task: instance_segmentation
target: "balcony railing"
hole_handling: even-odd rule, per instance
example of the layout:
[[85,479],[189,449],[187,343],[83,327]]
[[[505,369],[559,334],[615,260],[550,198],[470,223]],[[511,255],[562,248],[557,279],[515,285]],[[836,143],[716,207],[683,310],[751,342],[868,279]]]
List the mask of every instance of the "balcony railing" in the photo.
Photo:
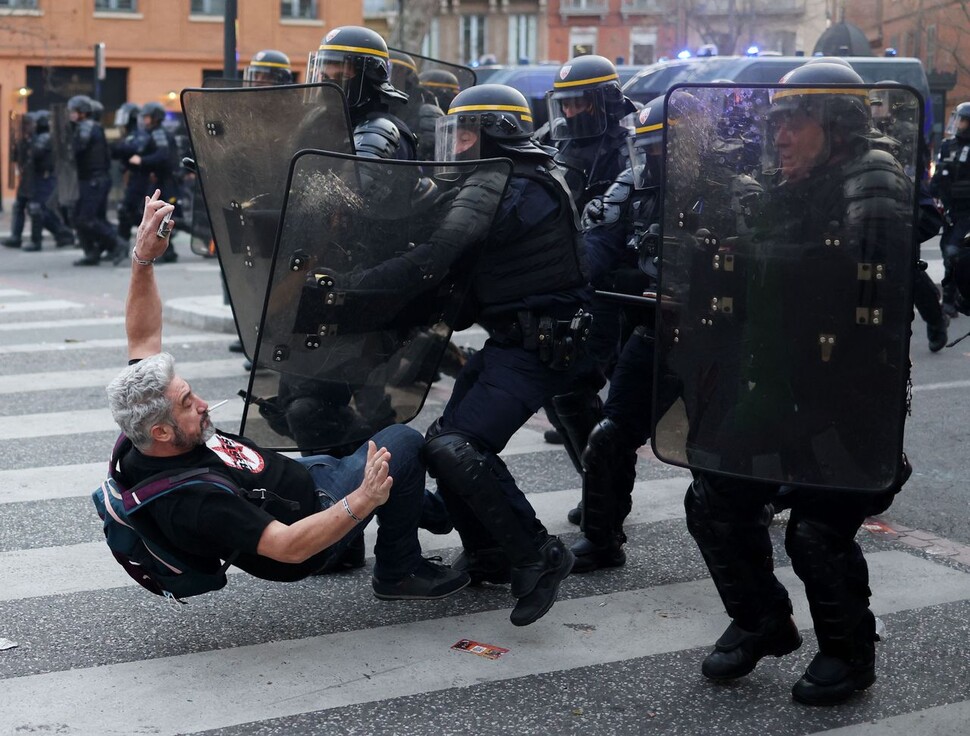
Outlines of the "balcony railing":
[[624,18],[631,15],[656,15],[666,13],[670,0],[622,0],[620,10],[621,14]]
[[604,17],[609,13],[609,5],[608,0],[561,0],[560,5],[560,14],[563,16],[591,16],[598,15]]
[[748,15],[755,14],[760,15],[795,14],[805,12],[806,0],[733,0],[704,0],[694,5],[694,12],[703,15],[730,15],[732,11],[736,15]]

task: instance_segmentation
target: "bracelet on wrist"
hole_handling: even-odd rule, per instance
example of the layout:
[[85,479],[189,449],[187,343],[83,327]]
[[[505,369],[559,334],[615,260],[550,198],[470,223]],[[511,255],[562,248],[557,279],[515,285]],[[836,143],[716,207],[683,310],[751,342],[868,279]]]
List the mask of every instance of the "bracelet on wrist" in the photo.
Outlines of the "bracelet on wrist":
[[155,263],[155,259],[144,259],[138,256],[137,252],[136,247],[132,247],[131,257],[133,262],[143,266],[150,266]]
[[348,502],[346,496],[342,500],[343,507],[349,516],[356,522],[360,522],[363,520],[355,514],[351,508]]

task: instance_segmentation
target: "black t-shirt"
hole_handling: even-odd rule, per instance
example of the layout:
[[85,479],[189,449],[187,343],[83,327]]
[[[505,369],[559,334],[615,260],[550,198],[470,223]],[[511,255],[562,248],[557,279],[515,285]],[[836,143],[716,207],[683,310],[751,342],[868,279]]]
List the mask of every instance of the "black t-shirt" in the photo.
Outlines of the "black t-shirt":
[[197,468],[207,468],[230,479],[237,486],[246,490],[266,489],[285,499],[298,502],[300,508],[292,510],[272,499],[261,509],[262,501],[246,499],[214,486],[203,484],[175,491],[154,501],[141,512],[149,515],[174,551],[186,563],[205,571],[213,571],[220,566],[222,560],[239,551],[233,564],[254,576],[269,580],[290,581],[303,578],[320,568],[328,554],[324,551],[299,564],[283,563],[255,554],[262,532],[274,519],[289,525],[317,511],[319,507],[314,483],[308,471],[301,463],[273,451],[264,450],[244,438],[218,431],[210,441],[175,457],[149,457],[133,448],[121,458],[121,481],[129,488],[157,473]]

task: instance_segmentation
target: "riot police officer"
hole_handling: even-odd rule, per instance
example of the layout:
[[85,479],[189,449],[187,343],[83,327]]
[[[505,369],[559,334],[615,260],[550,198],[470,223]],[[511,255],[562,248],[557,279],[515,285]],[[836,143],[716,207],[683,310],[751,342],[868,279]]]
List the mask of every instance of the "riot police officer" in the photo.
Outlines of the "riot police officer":
[[106,219],[106,202],[111,188],[110,167],[110,155],[103,128],[95,118],[96,103],[86,96],[78,95],[68,99],[67,107],[73,132],[73,150],[77,168],[79,195],[74,212],[74,221],[85,256],[74,262],[74,266],[94,266],[99,264],[102,252],[111,253],[114,259],[123,258],[127,251],[127,242],[118,238],[116,230]]
[[[573,59],[559,69],[551,91],[547,93],[549,136],[558,149],[555,159],[563,167],[577,208],[581,211],[594,196],[601,195],[627,166],[626,149],[627,128],[619,123],[622,118],[636,109],[633,103],[622,94],[615,66],[606,58],[595,55],[584,55]],[[596,361],[595,369],[570,392],[553,400],[546,408],[547,415],[558,432],[547,434],[547,441],[563,440],[568,454],[580,472],[579,454],[583,449],[592,426],[601,418],[601,403],[596,395],[611,371],[620,345],[626,335],[621,335],[621,315],[618,305],[594,297],[591,307],[594,319],[589,349]]]
[[942,141],[938,155],[935,171],[930,184],[930,192],[940,200],[944,208],[946,220],[941,241],[945,272],[943,283],[943,309],[947,316],[953,318],[959,315],[958,293],[953,277],[954,262],[962,253],[965,239],[970,232],[970,102],[964,102],[957,106],[953,114],[953,137]]
[[[560,584],[572,568],[574,556],[557,537],[550,536],[499,455],[511,437],[550,396],[570,386],[585,362],[580,349],[589,321],[582,309],[587,293],[577,218],[565,181],[549,153],[534,142],[531,110],[523,94],[505,85],[484,84],[460,92],[438,126],[437,161],[510,158],[514,166],[510,181],[476,168],[462,183],[443,225],[424,243],[368,272],[357,285],[363,289],[402,288],[402,283],[420,291],[436,286],[456,263],[468,268],[469,245],[485,242],[474,268],[468,308],[456,326],[460,329],[476,321],[488,329],[489,339],[463,366],[442,416],[433,423],[426,435],[426,459],[462,541],[463,550],[451,567],[468,572],[474,582],[511,583],[511,593],[518,600],[510,617],[513,625],[526,626],[544,615],[555,602]],[[495,223],[489,222],[497,204]]]
[[281,51],[270,49],[258,51],[251,59],[243,74],[243,81],[245,86],[269,86],[293,83],[293,76],[289,57]]
[[115,124],[124,137],[111,146],[112,157],[120,161],[123,170],[124,190],[117,209],[119,237],[126,241],[130,239],[132,229],[140,222],[144,207],[144,198],[149,191],[149,183],[147,171],[142,166],[131,163],[131,159],[144,153],[150,138],[148,131],[140,123],[140,107],[131,103],[125,103],[116,111]]
[[444,113],[444,109],[439,106],[435,97],[430,91],[426,90],[420,80],[414,58],[403,52],[391,48],[389,55],[391,66],[391,82],[394,87],[407,95],[407,101],[391,100],[389,104],[389,111],[402,119],[417,138],[417,156],[419,160],[432,160],[434,156],[436,122]]
[[382,37],[371,29],[357,26],[342,26],[332,30],[324,36],[318,50],[311,58],[307,76],[310,83],[332,81],[343,88],[349,105],[355,148],[357,155],[405,160],[417,160],[417,138],[403,120],[390,112],[390,105],[395,102],[407,103],[407,95],[393,86],[390,80],[390,58],[386,43]]
[[[165,107],[157,102],[149,102],[141,107],[141,119],[147,136],[143,150],[131,156],[128,160],[129,165],[140,170],[147,185],[145,194],[157,188],[161,190],[161,198],[168,203],[175,204],[179,201],[179,186],[176,176],[178,164],[178,152],[174,136],[162,126],[166,116]],[[159,262],[174,262],[179,258],[169,237],[169,245]]]
[[[904,412],[904,381],[890,361],[905,362],[905,304],[892,301],[890,288],[866,289],[862,284],[865,263],[880,263],[899,285],[909,277],[901,260],[910,257],[914,185],[892,155],[873,147],[866,90],[838,86],[863,82],[853,70],[823,60],[791,71],[781,82],[817,85],[813,90],[790,88],[776,91],[769,113],[771,145],[779,164],[760,205],[772,224],[754,230],[752,251],[739,250],[735,260],[763,254],[767,259],[749,267],[744,344],[746,348],[734,420],[722,433],[737,436],[738,443],[720,457],[764,458],[768,441],[778,449],[782,473],[824,479],[831,466],[821,467],[825,460],[848,464],[837,477],[888,478],[888,490],[876,492],[793,484],[785,543],[795,574],[803,581],[820,649],[792,690],[794,700],[809,705],[838,704],[875,682],[875,619],[870,608],[867,564],[854,537],[868,515],[886,510],[911,471],[904,456],[892,456],[883,448],[899,446],[882,431],[897,432]],[[702,674],[715,681],[733,680],[751,672],[762,657],[785,655],[802,645],[788,593],[773,573],[769,504],[779,489],[775,483],[696,471],[685,498],[686,520],[732,621],[702,665]],[[858,418],[877,412],[850,391],[837,390],[834,381],[866,383],[884,396],[888,413],[862,426]],[[799,312],[787,319],[778,306],[779,288],[785,288],[784,300]],[[807,395],[820,387],[831,398],[813,403]],[[827,272],[825,299],[818,298],[818,276]],[[784,339],[766,332],[782,320]],[[741,474],[745,469],[733,462],[728,469]],[[778,259],[789,252],[790,264]],[[878,312],[875,323],[865,316]]]
[[654,314],[643,293],[656,288],[661,189],[660,171],[665,120],[663,98],[657,98],[624,120],[633,132],[628,139],[630,167],[624,170],[601,198],[593,199],[582,214],[591,283],[618,296],[629,295],[624,311],[626,319],[635,326],[623,346],[611,377],[608,397],[603,406],[603,418],[593,428],[581,453],[583,483],[581,504],[569,512],[569,521],[580,523],[584,536],[570,547],[576,557],[575,574],[605,567],[617,567],[625,563],[623,522],[631,509],[638,448],[647,442],[650,432],[654,344],[653,330]]

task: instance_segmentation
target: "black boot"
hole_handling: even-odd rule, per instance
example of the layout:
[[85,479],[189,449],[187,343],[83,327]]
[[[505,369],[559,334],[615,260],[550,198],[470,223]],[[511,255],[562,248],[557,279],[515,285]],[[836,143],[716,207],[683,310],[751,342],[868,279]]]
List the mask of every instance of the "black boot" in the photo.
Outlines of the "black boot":
[[508,584],[511,580],[511,564],[507,556],[501,548],[491,548],[489,549],[473,550],[463,549],[457,558],[450,564],[453,570],[465,572],[470,576],[472,586],[478,586],[484,583],[501,584]]
[[868,656],[863,655],[856,659],[849,661],[820,653],[816,654],[803,676],[795,684],[792,689],[792,699],[806,705],[834,705],[844,702],[856,692],[866,689],[876,681],[874,666],[874,650]]
[[575,506],[567,512],[567,521],[575,525],[581,525],[583,513],[583,505],[582,500]]
[[623,549],[623,545],[625,541],[625,535],[605,545],[597,545],[585,537],[574,543],[570,549],[576,559],[572,573],[584,573],[593,571],[600,568],[615,567],[623,566],[626,561],[626,555]]
[[526,626],[541,618],[555,603],[562,580],[569,575],[575,559],[571,551],[556,537],[550,537],[540,549],[541,560],[537,563],[512,568],[511,577],[511,592],[518,600],[510,616],[510,621],[517,626]]
[[938,322],[926,324],[928,343],[929,348],[931,352],[938,352],[944,348],[948,341],[948,332],[949,318],[945,313]]
[[20,248],[22,243],[20,238],[9,237],[4,239],[0,242],[4,247],[13,248]]
[[802,638],[791,616],[781,618],[770,618],[765,620],[753,631],[744,630],[733,621],[717,641],[713,652],[706,657],[702,665],[702,675],[716,681],[732,680],[746,675],[753,671],[760,659],[768,655],[779,657],[798,649],[802,643]]

